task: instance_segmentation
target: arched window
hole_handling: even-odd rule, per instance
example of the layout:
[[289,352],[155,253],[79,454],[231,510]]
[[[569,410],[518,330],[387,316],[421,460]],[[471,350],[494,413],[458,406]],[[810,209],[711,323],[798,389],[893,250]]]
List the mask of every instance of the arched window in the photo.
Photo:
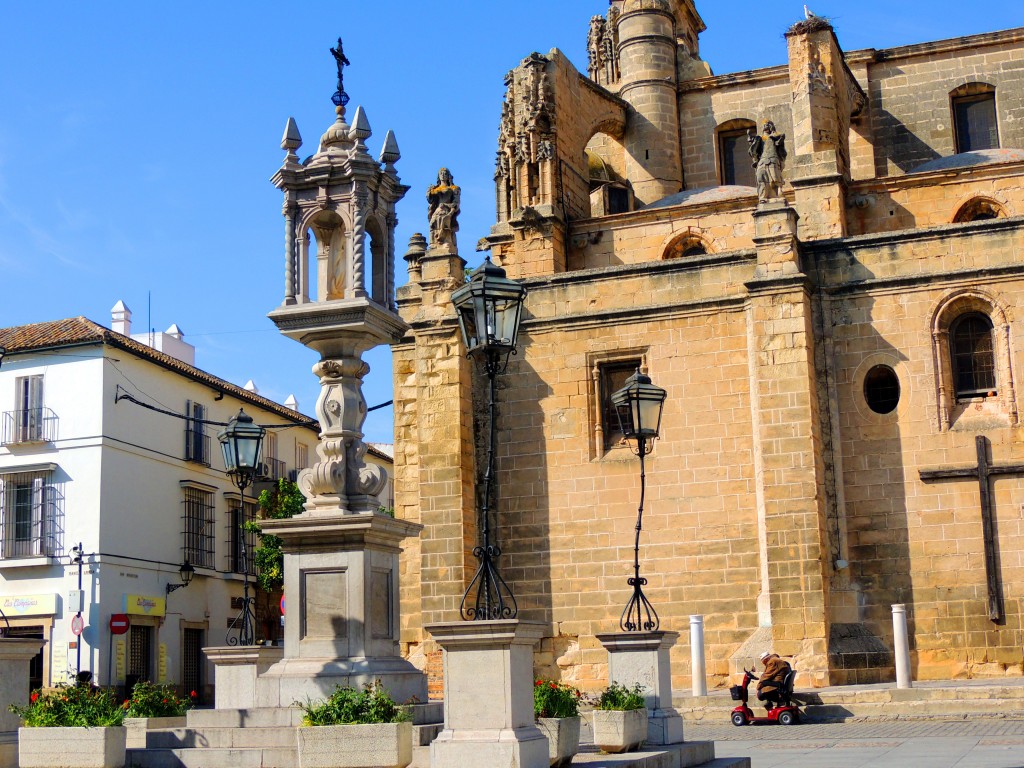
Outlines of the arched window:
[[672,259],[704,255],[710,252],[705,241],[702,238],[698,230],[692,228],[672,241],[665,250],[662,259]]
[[960,207],[954,217],[954,223],[962,223],[1000,218],[1006,216],[1004,209],[999,203],[988,198],[979,197],[971,199]]
[[973,312],[959,316],[950,326],[950,359],[952,366],[955,394],[957,398],[983,396],[996,391],[995,362],[993,340],[993,324],[987,316],[981,313]]

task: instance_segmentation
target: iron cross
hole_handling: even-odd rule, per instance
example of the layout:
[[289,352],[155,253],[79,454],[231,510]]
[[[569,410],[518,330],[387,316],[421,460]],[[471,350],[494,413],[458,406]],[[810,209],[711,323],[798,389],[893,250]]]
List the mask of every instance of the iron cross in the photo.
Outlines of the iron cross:
[[969,478],[977,478],[979,485],[988,594],[988,605],[989,619],[1000,624],[1005,617],[998,565],[998,557],[991,477],[1002,475],[1024,475],[1024,464],[997,465],[989,463],[989,440],[984,436],[976,436],[977,466],[971,467],[940,469],[921,469],[919,474],[922,481],[928,481]]

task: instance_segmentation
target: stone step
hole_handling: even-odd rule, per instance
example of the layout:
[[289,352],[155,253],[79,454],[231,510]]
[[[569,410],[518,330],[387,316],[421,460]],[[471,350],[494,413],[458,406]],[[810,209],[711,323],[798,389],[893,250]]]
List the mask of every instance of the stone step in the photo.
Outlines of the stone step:
[[437,736],[443,728],[443,723],[429,723],[431,724],[414,725],[413,730],[413,746],[428,746]]
[[251,728],[292,727],[300,725],[303,714],[299,708],[285,708],[223,709],[192,709],[187,714],[187,726],[194,729],[211,728]]
[[295,749],[297,745],[296,728],[289,726],[269,727],[177,728],[150,731],[147,735],[145,747],[151,749],[238,748],[288,748]]
[[195,749],[126,749],[125,768],[297,768],[297,753],[295,749],[270,748],[236,749],[199,748]]
[[[750,759],[746,757],[714,758],[714,742],[689,742],[684,744],[660,748],[646,748],[642,751],[616,755],[598,753],[592,744],[581,744],[581,751],[573,759],[571,766],[586,766],[590,768],[751,768]],[[414,746],[412,762],[408,768],[430,768],[429,746]]]

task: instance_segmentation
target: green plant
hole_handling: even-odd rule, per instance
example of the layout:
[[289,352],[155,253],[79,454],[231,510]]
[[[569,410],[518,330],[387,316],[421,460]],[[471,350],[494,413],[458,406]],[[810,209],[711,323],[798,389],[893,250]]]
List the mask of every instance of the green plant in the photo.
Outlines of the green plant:
[[377,510],[377,514],[393,518],[395,517],[395,511],[393,507],[379,506]]
[[407,709],[397,704],[379,680],[371,684],[366,684],[361,691],[350,687],[337,686],[332,694],[326,700],[295,702],[304,712],[302,724],[306,726],[394,723],[403,722],[411,719]]
[[192,691],[190,697],[179,697],[171,686],[163,685],[155,685],[146,681],[140,681],[134,685],[130,698],[126,701],[127,707],[124,716],[135,718],[166,717],[181,717],[192,707],[196,692]]
[[[258,536],[260,543],[253,553],[253,562],[257,569],[257,583],[267,593],[283,587],[283,560],[282,541],[279,537],[264,533],[258,521],[245,522],[245,529]],[[296,484],[282,477],[275,487],[262,492],[258,499],[261,519],[284,519],[293,517],[302,512],[306,500]]]
[[638,683],[630,688],[618,683],[612,682],[599,696],[596,702],[596,707],[601,710],[626,711],[641,709],[645,707],[644,688]]
[[125,715],[125,708],[114,695],[113,691],[82,686],[61,685],[48,691],[36,690],[31,693],[27,707],[12,705],[8,708],[23,720],[25,727],[101,727],[122,725]]
[[539,679],[535,681],[534,694],[534,712],[536,717],[551,718],[563,718],[579,716],[579,704],[583,694],[576,688],[567,684],[548,680]]

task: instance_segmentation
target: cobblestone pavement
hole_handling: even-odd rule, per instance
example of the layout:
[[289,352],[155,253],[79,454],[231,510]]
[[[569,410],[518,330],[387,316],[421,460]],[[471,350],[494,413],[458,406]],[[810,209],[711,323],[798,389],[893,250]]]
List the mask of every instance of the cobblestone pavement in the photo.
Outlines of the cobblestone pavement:
[[730,724],[712,725],[688,722],[685,727],[686,740],[712,740],[716,742],[716,757],[750,757],[753,768],[1024,768],[1024,720],[937,721],[931,720],[816,724],[806,723],[791,727],[775,726],[757,726],[735,727]]

